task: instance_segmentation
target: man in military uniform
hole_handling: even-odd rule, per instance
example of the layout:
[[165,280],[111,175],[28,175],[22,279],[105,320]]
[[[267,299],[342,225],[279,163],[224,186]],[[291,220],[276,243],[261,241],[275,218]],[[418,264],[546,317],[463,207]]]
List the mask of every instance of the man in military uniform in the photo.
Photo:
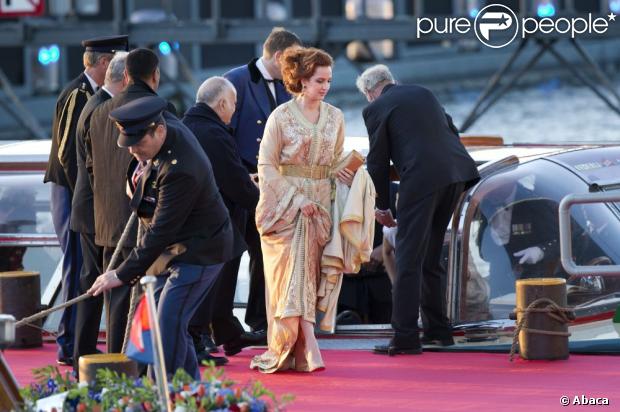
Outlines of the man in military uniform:
[[529,175],[516,180],[498,174],[493,181],[497,188],[490,192],[483,200],[480,206],[480,227],[477,241],[482,259],[490,263],[488,280],[491,298],[515,292],[515,280],[534,277],[557,277],[560,268],[559,243],[559,227],[558,204],[552,200],[540,197],[535,191],[535,176]]
[[[303,45],[297,35],[282,28],[274,28],[263,44],[262,56],[253,60],[247,64],[231,70],[223,75],[235,85],[238,97],[235,113],[231,121],[234,137],[244,165],[250,173],[257,173],[258,150],[267,118],[277,106],[290,100],[291,97],[282,83],[280,57],[287,48]],[[259,335],[266,339],[266,316],[265,293],[262,253],[259,234],[256,228],[254,213],[250,213],[248,219],[245,236],[250,257],[250,285],[245,322]]]
[[[63,254],[63,268],[61,300],[66,301],[76,296],[79,287],[78,283],[82,259],[78,235],[70,229],[71,202],[77,176],[76,147],[75,133],[80,114],[90,96],[103,84],[106,71],[115,51],[127,49],[127,36],[113,36],[86,40],[81,43],[85,48],[83,59],[85,70],[65,87],[57,100],[52,129],[52,145],[44,182],[51,182],[51,209],[53,222]],[[63,364],[71,364],[72,360],[74,339],[75,307],[63,311],[57,338],[58,347],[58,363]]]
[[[128,82],[127,88],[95,109],[91,121],[91,129],[98,131],[92,139],[93,178],[94,196],[95,243],[104,248],[104,262],[103,267],[107,268],[131,214],[129,203],[125,189],[125,173],[132,158],[128,151],[117,146],[118,129],[108,117],[111,111],[129,102],[144,96],[156,96],[160,78],[159,60],[156,54],[149,49],[139,48],[131,51],[126,58],[126,74]],[[121,351],[126,327],[130,298],[130,288],[123,286],[106,293],[107,351],[117,353]],[[137,226],[133,226],[125,244],[120,245],[122,259],[126,259],[136,243]],[[176,115],[174,106],[168,105],[167,109]]]
[[[92,285],[97,277],[102,273],[103,253],[103,248],[95,244],[95,236],[92,183],[92,160],[91,139],[97,136],[97,130],[90,131],[90,119],[95,108],[123,90],[126,85],[126,79],[124,75],[127,52],[117,52],[111,61],[106,72],[104,84],[88,101],[81,113],[77,126],[76,138],[77,156],[77,179],[72,203],[71,218],[71,229],[79,234],[83,259],[80,277],[80,293],[85,293]],[[77,364],[80,356],[97,352],[96,348],[103,304],[103,299],[99,297],[83,301],[77,304],[75,343],[74,354],[74,366],[77,371]]]
[[124,285],[134,285],[144,273],[157,276],[158,313],[167,372],[172,374],[179,368],[183,368],[194,378],[200,377],[193,344],[188,332],[189,321],[215,281],[224,263],[239,255],[242,250],[236,249],[231,221],[214,179],[211,163],[191,131],[165,110],[167,102],[155,95],[135,100],[109,113],[121,132],[117,141],[120,147],[127,147],[136,160],[129,168],[128,180],[133,193],[131,204],[132,210],[136,211],[146,229],[139,243],[118,269],[107,272],[98,277],[90,291],[97,295],[106,290]]

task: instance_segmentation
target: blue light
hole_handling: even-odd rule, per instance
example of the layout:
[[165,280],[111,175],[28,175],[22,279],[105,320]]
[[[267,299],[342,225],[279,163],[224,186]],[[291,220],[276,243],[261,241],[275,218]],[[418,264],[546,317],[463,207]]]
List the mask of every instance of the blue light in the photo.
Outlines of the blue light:
[[42,65],[46,66],[51,63],[51,59],[49,51],[46,47],[41,47],[38,52],[38,60]]
[[60,51],[58,46],[54,44],[49,47],[41,47],[38,52],[38,60],[40,64],[46,66],[52,63],[56,63],[60,57]]
[[473,8],[469,10],[469,15],[471,18],[475,18],[478,15],[479,11],[479,9],[477,8]]
[[620,0],[611,0],[609,3],[609,7],[610,11],[616,13],[620,13]]
[[167,55],[171,53],[171,48],[169,43],[164,41],[162,42],[160,42],[158,48],[162,55]]
[[554,6],[551,2],[546,4],[539,4],[537,8],[537,13],[539,17],[550,17],[554,16],[556,11]]
[[52,63],[54,63],[58,61],[60,56],[60,51],[58,46],[54,44],[55,45],[51,45],[49,49],[48,48],[50,58]]
[[174,41],[173,46],[175,50],[179,50],[180,49],[180,45],[179,42],[175,42]]

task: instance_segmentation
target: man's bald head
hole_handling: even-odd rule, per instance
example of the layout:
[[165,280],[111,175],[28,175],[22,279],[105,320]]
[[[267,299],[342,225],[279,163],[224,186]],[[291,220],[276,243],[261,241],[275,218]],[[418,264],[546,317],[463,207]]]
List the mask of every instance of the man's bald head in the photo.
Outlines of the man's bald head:
[[207,79],[202,83],[197,92],[196,102],[206,104],[214,110],[225,124],[229,124],[235,110],[236,102],[236,90],[234,86],[227,78],[216,76]]

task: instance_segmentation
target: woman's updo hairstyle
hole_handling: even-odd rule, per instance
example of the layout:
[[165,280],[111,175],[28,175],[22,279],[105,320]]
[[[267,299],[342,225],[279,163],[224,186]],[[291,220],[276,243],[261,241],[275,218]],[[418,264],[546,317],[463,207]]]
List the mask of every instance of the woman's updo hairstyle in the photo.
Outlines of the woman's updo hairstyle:
[[294,95],[300,95],[303,89],[301,79],[310,79],[318,66],[333,66],[333,59],[329,54],[322,50],[315,48],[291,47],[286,49],[282,57],[281,64],[284,84],[288,92]]

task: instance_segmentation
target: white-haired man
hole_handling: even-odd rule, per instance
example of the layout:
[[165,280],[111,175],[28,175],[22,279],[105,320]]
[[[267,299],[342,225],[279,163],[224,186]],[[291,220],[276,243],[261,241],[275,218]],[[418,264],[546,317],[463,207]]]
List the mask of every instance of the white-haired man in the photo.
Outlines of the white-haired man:
[[383,354],[418,354],[422,352],[418,326],[418,318],[421,305],[424,331],[423,342],[439,341],[442,345],[454,344],[446,312],[446,272],[439,261],[446,229],[461,193],[480,179],[475,164],[459,140],[458,131],[431,91],[416,85],[397,85],[387,66],[377,65],[366,70],[357,80],[357,86],[370,103],[362,112],[370,140],[367,167],[377,190],[376,219],[381,225],[392,227],[396,225],[389,207],[389,180],[391,159],[400,177],[399,202],[397,207],[398,229],[396,237],[396,275],[392,289],[393,299],[392,324],[395,334],[389,344],[376,346],[375,352]]
[[[217,185],[233,222],[235,242],[247,249],[244,239],[248,214],[253,213],[258,201],[259,191],[242,162],[237,146],[228,126],[235,111],[236,103],[236,90],[232,83],[224,77],[213,77],[204,81],[197,93],[196,104],[188,110],[182,122],[195,134],[200,144],[211,161]],[[234,355],[244,347],[260,343],[262,337],[245,333],[241,323],[233,314],[233,302],[241,256],[238,256],[225,264],[214,288],[208,295],[190,323],[190,333],[197,341],[199,336],[208,334],[208,325],[212,326],[215,344],[223,344],[226,355]],[[200,360],[211,360],[221,364],[226,363],[225,358],[212,357],[205,348],[199,348],[198,355]]]

